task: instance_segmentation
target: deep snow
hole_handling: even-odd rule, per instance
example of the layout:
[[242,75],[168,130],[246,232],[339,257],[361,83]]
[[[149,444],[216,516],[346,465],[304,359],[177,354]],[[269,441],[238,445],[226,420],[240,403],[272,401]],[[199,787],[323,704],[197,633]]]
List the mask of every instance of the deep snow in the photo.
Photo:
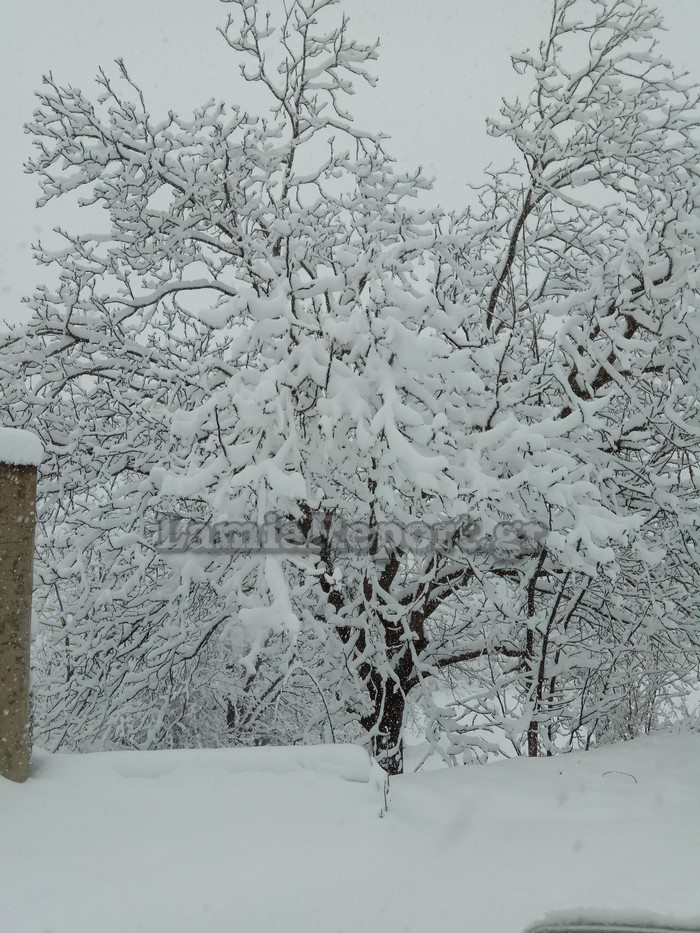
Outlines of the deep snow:
[[380,819],[384,793],[362,750],[347,747],[115,753],[67,756],[35,752],[30,781],[20,786],[0,779],[0,932],[5,933],[232,933],[373,933],[463,933],[521,933],[531,922],[560,911],[627,912],[634,918],[648,911],[685,920],[700,917],[700,734],[659,735],[610,748],[540,760],[521,759],[401,777],[392,781],[388,813]]

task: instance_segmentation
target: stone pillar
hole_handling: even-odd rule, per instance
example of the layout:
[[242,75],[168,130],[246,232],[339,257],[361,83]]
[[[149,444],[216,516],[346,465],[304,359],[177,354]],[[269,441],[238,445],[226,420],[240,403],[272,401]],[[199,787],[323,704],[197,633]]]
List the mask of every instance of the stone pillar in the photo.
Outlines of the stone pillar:
[[[26,780],[29,760],[29,662],[37,464],[41,454],[35,456],[39,440],[25,432],[0,428],[0,776],[19,782]],[[35,462],[22,463],[22,459]]]

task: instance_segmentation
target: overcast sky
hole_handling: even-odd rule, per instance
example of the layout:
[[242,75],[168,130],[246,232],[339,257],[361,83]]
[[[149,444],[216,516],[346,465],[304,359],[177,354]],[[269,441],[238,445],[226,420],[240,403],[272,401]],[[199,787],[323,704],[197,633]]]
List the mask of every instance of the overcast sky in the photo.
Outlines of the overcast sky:
[[[87,90],[98,67],[123,57],[133,77],[143,86],[152,112],[185,111],[213,96],[237,103],[246,92],[238,75],[235,58],[216,31],[230,9],[216,0],[15,0],[1,0],[0,25],[2,36],[0,118],[4,134],[1,175],[3,218],[0,233],[0,319],[19,319],[20,297],[32,291],[41,273],[34,266],[29,245],[59,222],[58,208],[36,210],[37,181],[21,169],[32,148],[21,127],[32,114],[34,95],[44,73],[52,70],[56,79]],[[482,169],[491,161],[503,165],[505,150],[484,134],[484,116],[496,113],[502,96],[509,96],[519,87],[508,54],[536,44],[546,27],[549,0],[340,0],[358,40],[380,38],[379,87],[359,94],[352,109],[358,122],[372,130],[381,129],[394,137],[389,148],[407,168],[420,164],[436,178],[435,200],[446,206],[463,204],[466,184],[480,181]],[[662,40],[663,51],[700,81],[697,38],[700,33],[700,0],[659,0],[669,30]],[[71,215],[72,226],[82,217]]]

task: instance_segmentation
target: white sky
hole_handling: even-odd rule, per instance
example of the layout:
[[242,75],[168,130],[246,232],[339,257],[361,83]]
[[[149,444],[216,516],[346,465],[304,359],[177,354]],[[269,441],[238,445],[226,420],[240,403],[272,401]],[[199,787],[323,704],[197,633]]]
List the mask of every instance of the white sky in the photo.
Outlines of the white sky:
[[[0,184],[3,208],[0,229],[0,319],[15,320],[28,313],[20,307],[20,297],[32,291],[42,272],[34,267],[30,244],[66,218],[58,206],[37,211],[33,203],[39,191],[35,177],[24,174],[21,166],[31,151],[30,139],[21,130],[34,107],[34,95],[44,73],[52,70],[57,81],[76,85],[87,92],[97,68],[122,56],[134,79],[141,84],[154,115],[169,109],[184,112],[212,97],[238,103],[247,91],[238,74],[237,61],[216,30],[232,8],[213,0],[12,0],[3,0],[0,15],[3,51],[0,61],[0,121],[4,138]],[[480,181],[483,168],[493,160],[499,167],[510,160],[510,152],[484,134],[484,116],[496,114],[501,97],[513,95],[520,83],[510,67],[509,54],[538,43],[546,26],[550,0],[341,0],[342,9],[350,16],[352,33],[360,40],[381,39],[378,88],[360,92],[351,108],[359,124],[389,133],[394,139],[389,148],[407,169],[420,163],[436,180],[436,201],[448,206],[463,204],[466,184]],[[700,0],[657,0],[669,28],[661,43],[664,53],[699,81]],[[80,225],[81,217],[72,212],[69,223]]]

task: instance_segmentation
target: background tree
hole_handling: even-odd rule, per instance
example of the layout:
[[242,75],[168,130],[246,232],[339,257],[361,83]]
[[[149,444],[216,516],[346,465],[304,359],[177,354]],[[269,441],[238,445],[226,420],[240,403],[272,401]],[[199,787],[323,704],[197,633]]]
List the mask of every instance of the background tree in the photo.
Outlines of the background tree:
[[[559,716],[570,738],[582,728],[581,715],[593,730],[602,712],[639,683],[639,664],[651,677],[676,683],[697,671],[697,391],[695,286],[697,263],[697,89],[687,85],[655,51],[659,13],[637,2],[558,2],[553,5],[550,33],[536,53],[514,57],[515,69],[531,75],[533,88],[527,100],[506,104],[489,131],[512,139],[520,152],[520,167],[493,177],[481,191],[478,208],[453,219],[463,244],[459,248],[460,276],[446,277],[448,299],[479,297],[474,325],[484,324],[488,334],[476,342],[502,348],[488,376],[494,405],[487,426],[509,416],[513,438],[519,425],[532,423],[533,400],[552,415],[559,435],[552,450],[551,432],[529,431],[530,458],[547,457],[566,469],[567,492],[557,485],[529,504],[530,515],[550,529],[545,550],[521,579],[524,661],[521,700],[531,711],[527,750],[551,749]],[[588,535],[601,505],[628,527],[620,537],[610,525],[610,547],[596,552]],[[586,522],[571,509],[570,489],[583,477],[597,490],[585,508]],[[541,373],[533,391],[512,350],[529,342],[534,348],[531,362]],[[591,698],[592,678],[601,693]]]

